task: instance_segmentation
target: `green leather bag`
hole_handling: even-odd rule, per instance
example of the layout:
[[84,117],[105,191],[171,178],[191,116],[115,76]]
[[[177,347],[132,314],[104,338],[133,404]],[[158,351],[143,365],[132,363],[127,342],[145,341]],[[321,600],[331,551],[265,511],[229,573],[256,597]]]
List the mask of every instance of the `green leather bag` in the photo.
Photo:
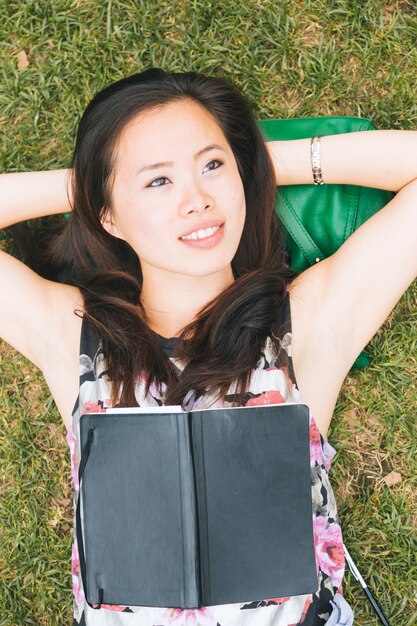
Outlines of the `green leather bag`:
[[[290,254],[290,267],[300,273],[317,262],[333,254],[356,229],[391,200],[394,194],[389,191],[351,185],[311,185],[281,186],[277,188],[276,209],[283,226],[285,244]],[[338,116],[340,117],[326,117],[258,120],[258,127],[266,141],[298,139],[361,131],[376,130],[371,121],[364,118]],[[364,367],[370,362],[370,358],[363,350],[351,367]]]

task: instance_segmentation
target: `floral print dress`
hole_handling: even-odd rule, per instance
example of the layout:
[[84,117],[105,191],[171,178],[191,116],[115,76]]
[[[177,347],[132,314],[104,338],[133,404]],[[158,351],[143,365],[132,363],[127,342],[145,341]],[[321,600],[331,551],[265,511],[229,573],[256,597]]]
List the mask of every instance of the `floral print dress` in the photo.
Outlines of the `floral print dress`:
[[[310,412],[310,454],[314,541],[318,576],[318,590],[313,594],[279,598],[266,598],[260,601],[202,607],[198,609],[182,609],[165,607],[113,606],[103,604],[101,609],[92,609],[84,598],[75,528],[75,508],[79,492],[78,471],[80,456],[79,419],[85,412],[104,412],[111,407],[110,385],[105,374],[105,362],[99,339],[94,331],[84,318],[82,327],[80,351],[80,387],[67,436],[71,457],[74,511],[74,525],[72,549],[72,570],[74,615],[73,626],[298,626],[352,626],[353,612],[342,596],[342,581],[345,566],[342,535],[335,501],[328,474],[335,450],[320,434],[313,417]],[[280,341],[289,358],[289,368],[279,368],[274,357],[272,341],[267,339],[262,356],[252,374],[244,405],[251,406],[292,402],[304,403],[296,384],[291,359],[291,325],[288,293],[285,303],[286,324]],[[141,407],[159,406],[162,402],[156,387],[151,386],[148,396],[144,395],[145,380],[138,380],[136,396]],[[213,403],[208,394],[199,398],[192,404],[192,409],[232,406],[233,388],[225,401]],[[180,372],[184,364],[173,356],[173,340],[157,336],[168,356]]]

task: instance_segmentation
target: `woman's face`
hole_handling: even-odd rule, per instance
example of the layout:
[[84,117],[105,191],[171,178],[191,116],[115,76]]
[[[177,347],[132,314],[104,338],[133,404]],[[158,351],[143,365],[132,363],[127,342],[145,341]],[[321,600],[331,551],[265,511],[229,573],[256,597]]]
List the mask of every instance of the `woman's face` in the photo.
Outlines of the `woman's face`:
[[233,153],[217,123],[201,105],[189,100],[169,104],[162,108],[155,108],[139,115],[126,126],[117,143],[112,198],[112,208],[102,224],[110,233],[127,241],[139,257],[144,278],[161,271],[197,277],[222,272],[230,276],[230,264],[237,250],[244,226],[246,209],[243,185]]

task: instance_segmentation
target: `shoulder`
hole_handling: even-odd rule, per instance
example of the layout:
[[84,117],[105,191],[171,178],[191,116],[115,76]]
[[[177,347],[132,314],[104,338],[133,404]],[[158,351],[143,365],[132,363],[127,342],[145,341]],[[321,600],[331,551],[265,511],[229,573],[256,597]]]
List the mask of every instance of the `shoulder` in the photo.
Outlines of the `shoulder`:
[[76,288],[46,279],[40,276],[19,260],[0,250],[0,263],[2,278],[2,288],[0,294],[0,333],[1,337],[42,370],[47,367],[50,360],[50,354],[66,340],[66,335],[62,328],[69,326],[76,329],[77,322],[74,310],[84,306],[80,291]]
[[[82,317],[84,309],[84,301],[81,293],[78,288],[68,285],[59,283],[51,282],[49,287],[50,293],[50,301],[51,311],[49,317],[51,327],[50,331],[56,346],[61,346],[64,350],[73,352],[78,355],[82,321]],[[76,344],[76,349],[73,345]]]
[[70,423],[72,410],[78,394],[79,386],[79,358],[82,323],[82,313],[84,309],[84,303],[82,295],[78,288],[54,282],[51,286],[53,293],[53,309],[51,317],[51,333],[48,341],[46,357],[41,368],[43,374],[67,429]]
[[291,318],[291,327],[292,333],[291,342],[292,358],[294,371],[300,393],[305,402],[309,406],[322,435],[326,436],[343,381],[351,365],[346,362],[343,353],[338,352],[335,342],[331,324],[323,305],[326,286],[326,272],[320,267],[321,263],[310,267],[294,279],[288,286]]

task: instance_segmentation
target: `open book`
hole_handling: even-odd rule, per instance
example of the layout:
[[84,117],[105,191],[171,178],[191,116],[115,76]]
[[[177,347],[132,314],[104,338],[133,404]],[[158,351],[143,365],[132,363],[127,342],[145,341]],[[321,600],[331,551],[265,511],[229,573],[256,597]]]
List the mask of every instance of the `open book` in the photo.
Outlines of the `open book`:
[[79,419],[82,452],[79,470],[80,490],[76,523],[82,577],[87,602],[97,608],[103,604],[188,608],[262,600],[316,592],[318,586],[314,551],[309,440],[309,410],[305,404],[287,403],[274,405],[183,411],[178,407],[110,409],[105,413],[85,414]]

